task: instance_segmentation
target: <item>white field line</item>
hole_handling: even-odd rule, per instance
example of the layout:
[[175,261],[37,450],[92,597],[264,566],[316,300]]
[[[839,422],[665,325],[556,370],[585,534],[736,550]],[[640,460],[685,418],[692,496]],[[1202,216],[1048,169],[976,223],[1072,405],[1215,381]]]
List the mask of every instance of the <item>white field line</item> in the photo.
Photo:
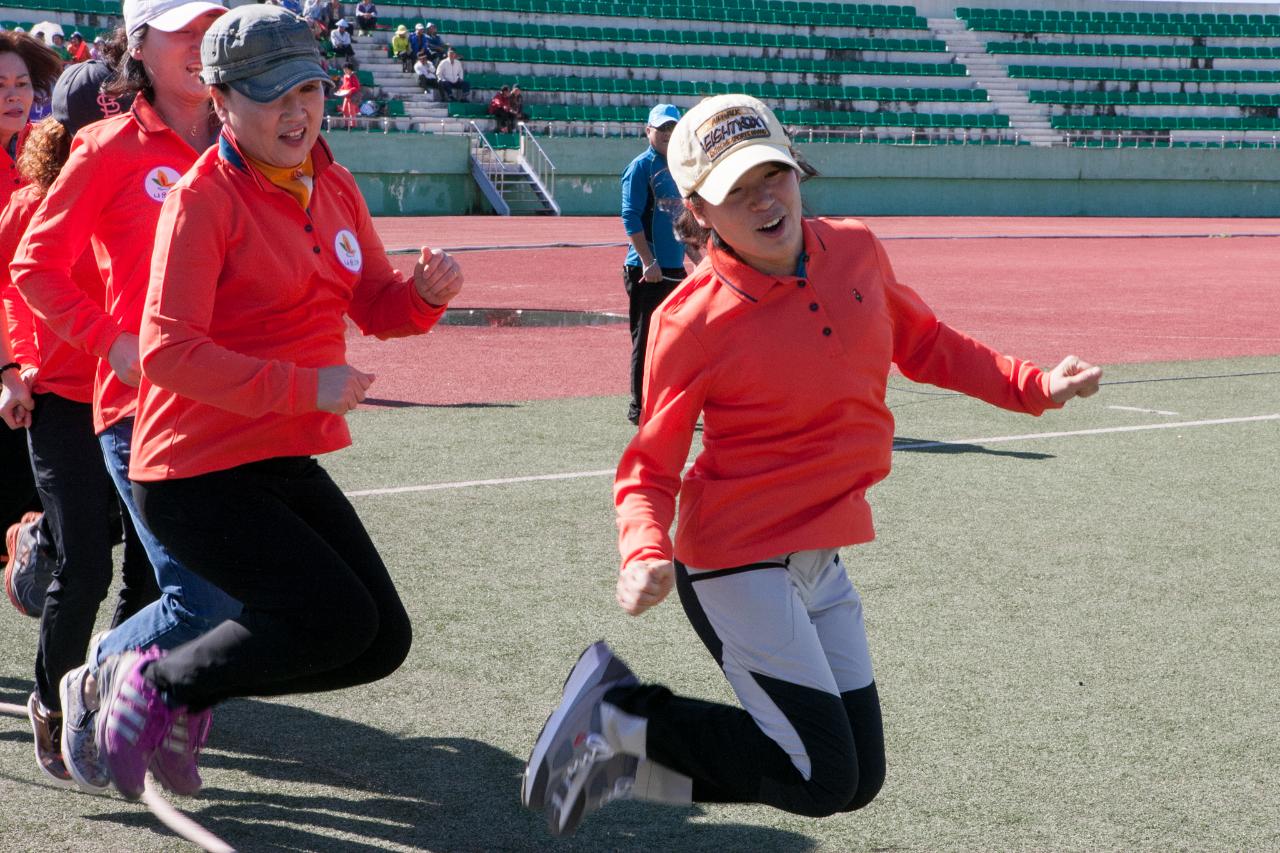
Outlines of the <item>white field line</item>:
[[1141,413],[1154,414],[1166,416],[1175,416],[1179,414],[1173,411],[1161,410],[1137,407],[1116,405],[1111,405],[1106,407],[1112,410],[1137,412]]
[[[915,450],[956,445],[981,445],[1021,441],[1181,428],[1192,428],[1266,421],[1280,421],[1280,413],[1256,416],[1099,428],[1083,430],[982,437],[895,445],[893,451]],[[611,476],[616,472],[612,469],[452,482],[351,491],[344,493],[349,497],[362,497],[472,488],[476,487],[518,484],[532,482],[580,479]]]

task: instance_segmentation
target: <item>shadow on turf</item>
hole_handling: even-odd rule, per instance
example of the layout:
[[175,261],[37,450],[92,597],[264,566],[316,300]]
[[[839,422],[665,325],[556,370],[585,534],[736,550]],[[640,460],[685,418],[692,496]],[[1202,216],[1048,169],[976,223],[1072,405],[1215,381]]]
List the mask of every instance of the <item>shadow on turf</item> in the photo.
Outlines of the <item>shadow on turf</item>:
[[[209,771],[234,770],[263,780],[248,791],[209,787],[195,800],[176,799],[175,804],[240,851],[276,850],[381,851],[392,845],[435,851],[475,850],[765,850],[795,853],[814,849],[813,841],[795,832],[737,824],[690,823],[702,810],[620,802],[587,820],[575,839],[557,843],[548,835],[543,818],[520,807],[518,795],[522,761],[484,742],[467,738],[399,737],[382,729],[283,704],[244,700],[219,705],[210,742],[200,764]],[[92,817],[167,834],[151,815],[131,809]],[[329,793],[336,789],[351,791],[350,795]]]
[[1025,451],[993,450],[982,445],[962,443],[939,443],[933,440],[911,438],[902,436],[895,436],[893,442],[893,452],[952,454],[972,453],[1031,460],[1041,460],[1055,458],[1053,454]]

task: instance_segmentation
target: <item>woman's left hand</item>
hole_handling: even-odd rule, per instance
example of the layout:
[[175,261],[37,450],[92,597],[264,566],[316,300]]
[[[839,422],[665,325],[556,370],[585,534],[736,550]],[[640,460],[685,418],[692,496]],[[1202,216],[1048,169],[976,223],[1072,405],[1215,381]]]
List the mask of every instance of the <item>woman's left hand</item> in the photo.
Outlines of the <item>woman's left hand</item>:
[[4,372],[2,379],[3,389],[0,393],[0,417],[10,429],[20,429],[29,427],[31,423],[31,413],[34,408],[34,400],[30,392],[30,384],[34,377],[34,370],[26,370],[20,375],[13,369]]
[[638,560],[630,563],[621,569],[616,586],[616,599],[621,608],[631,615],[638,616],[646,610],[662,602],[670,592],[674,584],[674,567],[672,562],[667,560]]
[[1062,404],[1075,397],[1088,397],[1097,392],[1103,369],[1070,354],[1049,373],[1049,396],[1056,403]]
[[456,261],[444,251],[422,247],[420,257],[414,269],[414,285],[420,297],[432,306],[439,307],[446,305],[457,296],[461,289],[463,280],[461,271]]

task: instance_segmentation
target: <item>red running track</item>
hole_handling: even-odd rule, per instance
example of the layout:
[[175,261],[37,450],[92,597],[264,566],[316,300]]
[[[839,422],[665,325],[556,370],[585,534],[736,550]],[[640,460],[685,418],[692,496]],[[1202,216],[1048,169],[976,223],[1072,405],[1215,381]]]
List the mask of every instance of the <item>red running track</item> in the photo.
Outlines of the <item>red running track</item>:
[[[1211,219],[918,218],[890,217],[866,220],[885,243],[900,280],[915,287],[945,321],[1003,350],[1049,364],[1071,351],[1100,363],[1134,362],[1280,354],[1280,219]],[[352,337],[351,363],[379,374],[370,394],[376,399],[417,404],[454,404],[626,393],[629,341],[626,325],[559,328],[501,328],[443,327],[422,338],[383,342]],[[467,281],[455,307],[511,307],[626,312],[620,276],[623,247],[552,248],[552,244],[622,243],[621,226],[615,218],[503,219],[492,217],[380,219],[377,226],[389,249],[403,249],[422,243],[454,249]],[[397,266],[408,269],[413,256],[398,253]]]

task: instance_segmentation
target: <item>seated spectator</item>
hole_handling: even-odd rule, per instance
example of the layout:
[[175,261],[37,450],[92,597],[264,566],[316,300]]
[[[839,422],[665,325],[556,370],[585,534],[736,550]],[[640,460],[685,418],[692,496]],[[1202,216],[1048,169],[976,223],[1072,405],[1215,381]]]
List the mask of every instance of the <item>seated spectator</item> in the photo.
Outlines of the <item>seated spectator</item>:
[[435,99],[439,94],[438,81],[434,65],[426,52],[421,52],[418,56],[413,68],[414,72],[417,76],[418,85],[425,92],[430,92]]
[[330,42],[334,55],[343,58],[355,66],[354,51],[352,44],[351,23],[342,18],[336,24],[330,35]]
[[414,28],[414,32],[409,37],[409,49],[414,56],[426,49],[426,37],[425,26],[421,23],[417,23]]
[[523,93],[518,85],[512,85],[508,99],[515,123],[525,121],[527,117],[523,109]]
[[436,69],[439,88],[445,99],[453,101],[466,101],[470,88],[469,84],[465,80],[465,73],[461,58],[455,50],[449,49],[446,58],[439,63]]
[[301,0],[276,0],[276,4],[296,15],[302,15],[302,5]]
[[304,0],[302,16],[312,25],[313,31],[317,30],[317,26],[322,27],[324,32],[328,32],[333,22],[329,0]]
[[71,62],[75,63],[84,62],[91,58],[90,50],[81,33],[77,31],[71,34],[69,43],[67,47]]
[[391,40],[391,51],[393,56],[401,62],[402,71],[407,73],[411,71],[411,67],[414,55],[410,52],[407,28],[403,24],[398,26]]
[[448,46],[443,39],[434,23],[428,22],[425,27],[425,31],[426,49],[431,56],[433,61],[437,62],[445,58],[448,50]]
[[505,85],[492,97],[487,109],[488,114],[494,117],[495,129],[498,133],[510,133],[514,131],[514,114],[511,108],[509,97],[510,93],[510,87]]
[[376,28],[378,15],[376,5],[370,0],[363,0],[357,5],[355,13],[356,25],[361,35],[366,35],[371,32]]
[[100,35],[95,37],[93,42],[89,49],[90,59],[97,60],[107,60],[105,39]]

